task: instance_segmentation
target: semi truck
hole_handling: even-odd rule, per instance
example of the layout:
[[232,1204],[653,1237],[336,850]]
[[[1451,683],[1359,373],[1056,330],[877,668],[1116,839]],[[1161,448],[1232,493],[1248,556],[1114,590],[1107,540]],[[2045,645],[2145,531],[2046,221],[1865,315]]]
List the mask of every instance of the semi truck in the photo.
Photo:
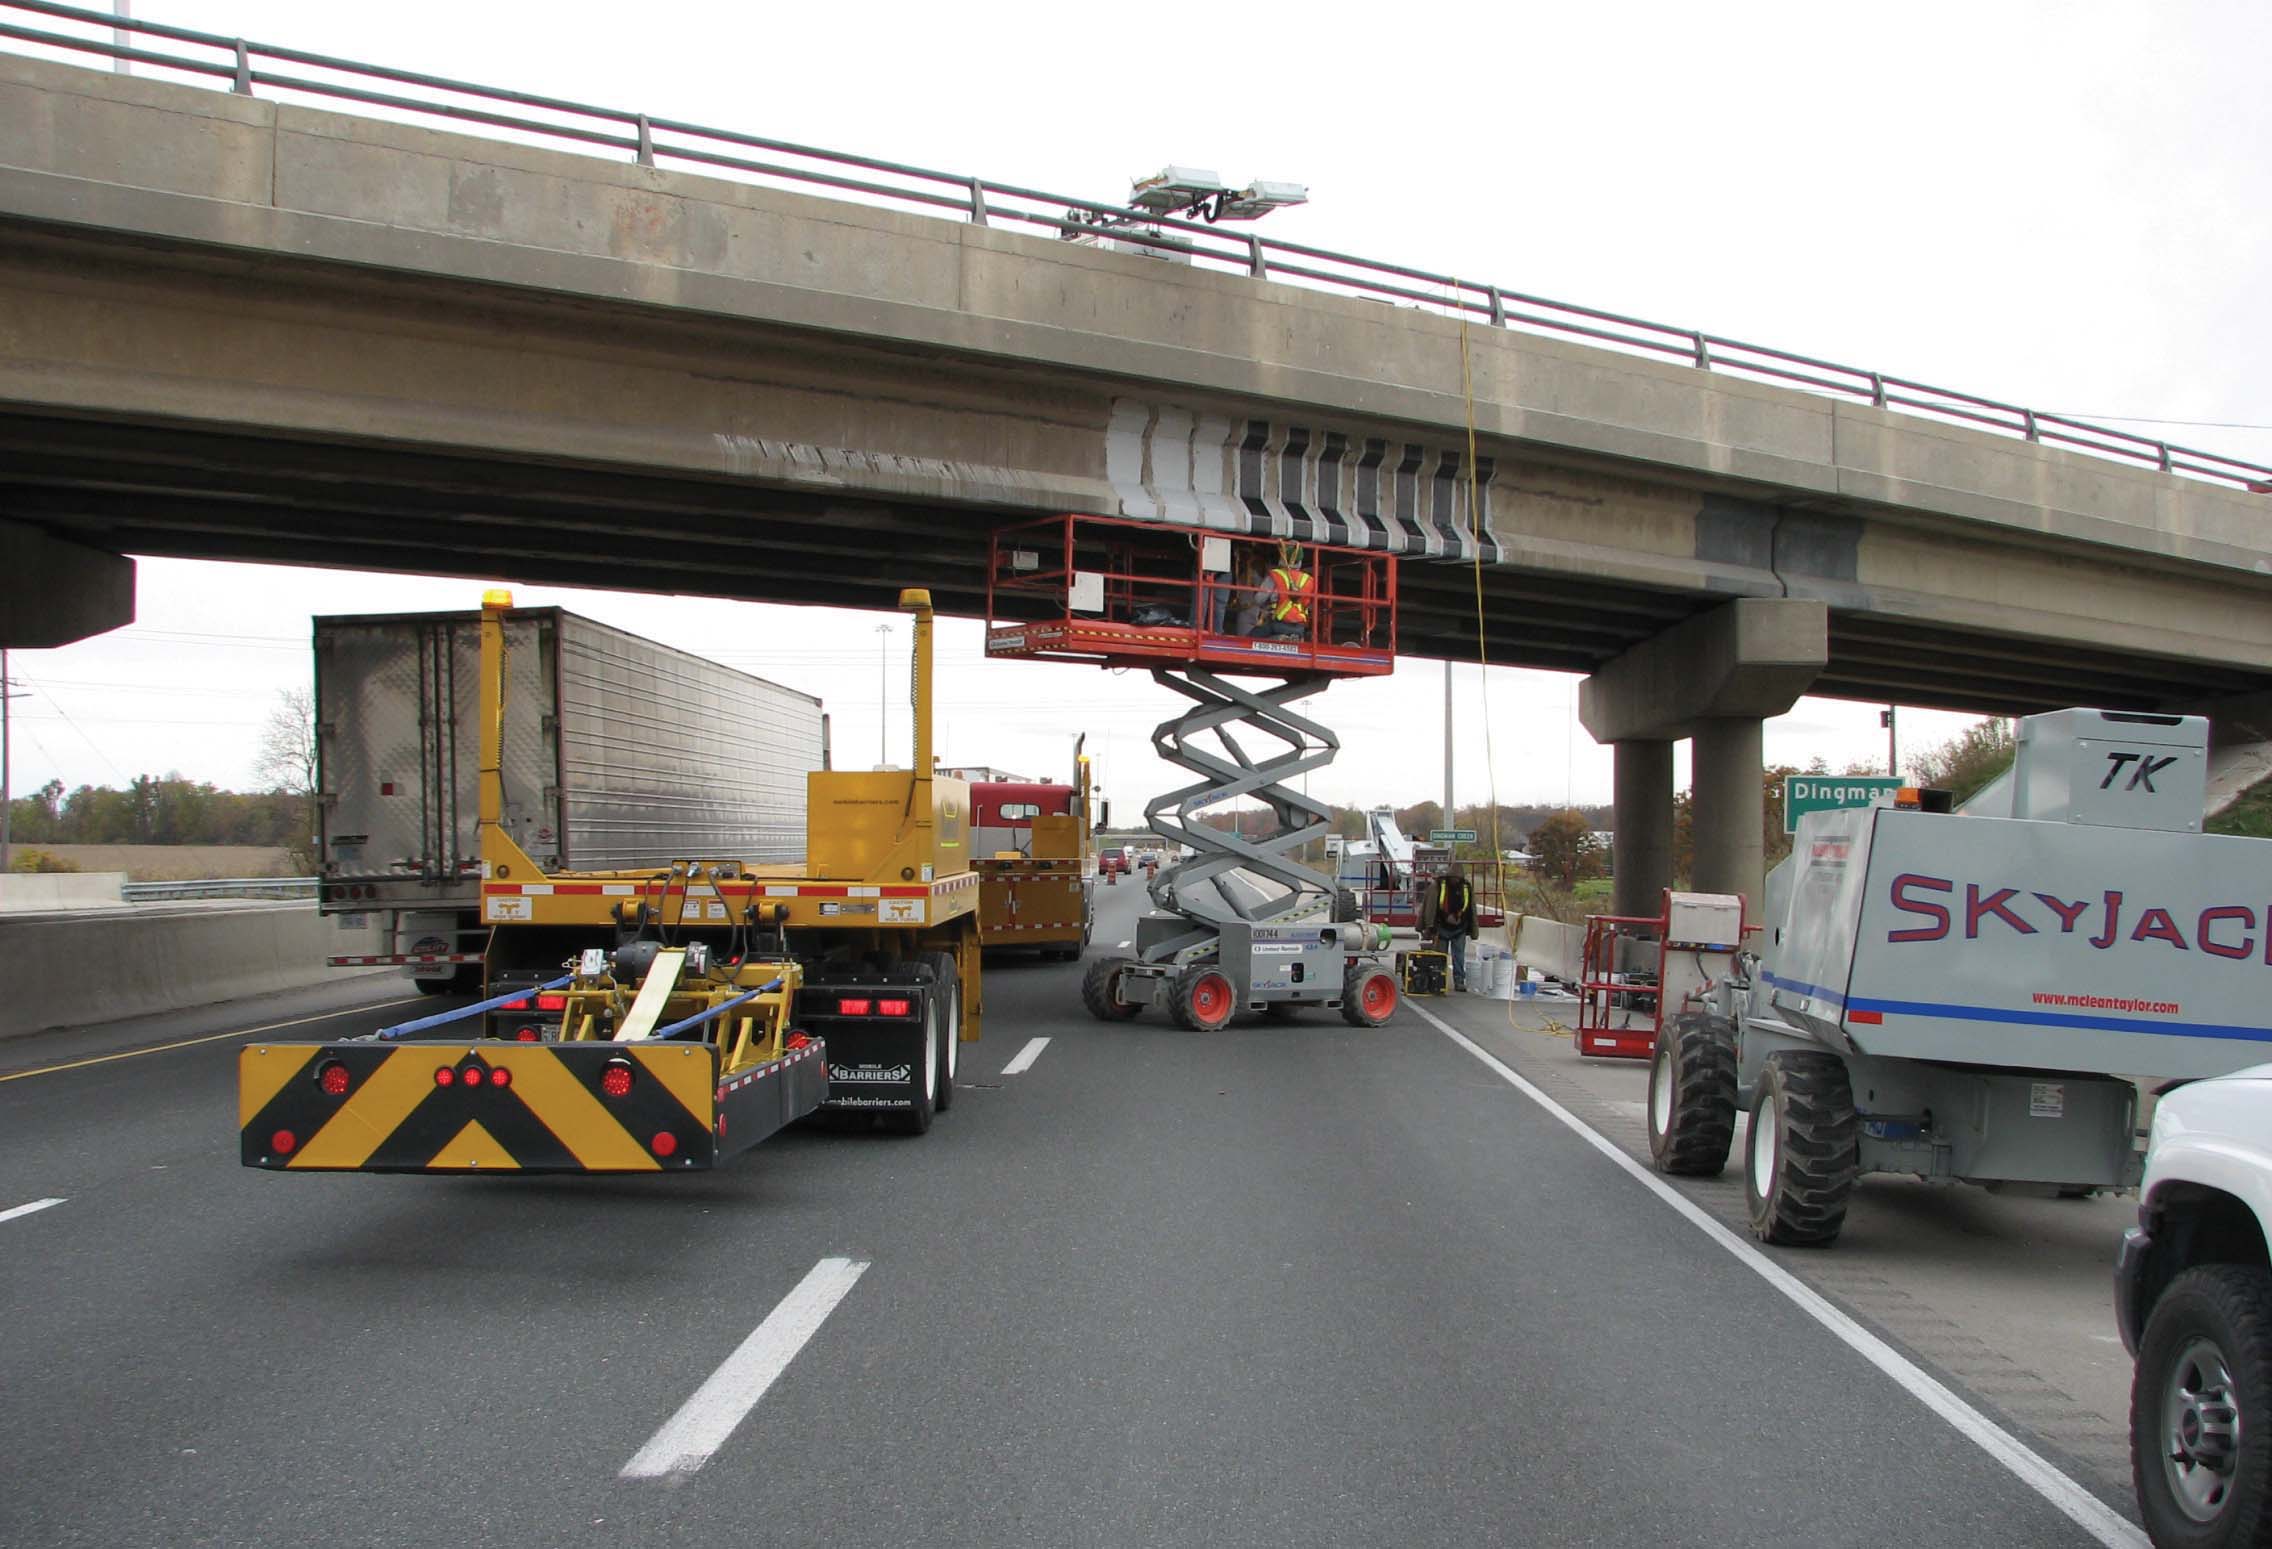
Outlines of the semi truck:
[[[807,772],[828,767],[828,724],[820,699],[554,607],[509,610],[500,621],[512,688],[503,706],[501,827],[527,855],[553,871],[652,869],[689,854],[730,855],[765,864],[802,855]],[[330,957],[331,966],[404,966],[426,993],[477,990],[487,929],[481,918],[477,779],[480,612],[323,616],[312,621],[318,765],[319,909],[352,929],[381,925],[383,952]]]
[[1905,791],[1893,806],[1805,814],[1792,853],[1771,872],[1746,950],[1706,981],[1666,996],[1653,1054],[1647,1117],[1652,1156],[1664,1172],[1713,1176],[1727,1163],[1737,1113],[1750,1115],[1744,1162],[1751,1230],[1768,1243],[1822,1245],[1839,1235],[1858,1175],[1883,1171],[1931,1180],[2028,1185],[2070,1194],[2138,1184],[2137,1078],[2203,1078],[2263,1062],[2272,1043],[2264,996],[2272,955],[2264,840],[2202,833],[2208,723],[2200,717],[2074,709],[2025,718],[2010,775],[1956,812],[1941,792]]
[[1065,784],[992,780],[971,784],[974,866],[981,878],[981,940],[987,948],[1038,948],[1044,957],[1077,960],[1092,938],[1097,865],[1093,843],[1089,761],[1076,742],[1073,781]]
[[475,729],[478,915],[490,930],[488,998],[346,1041],[251,1043],[239,1055],[240,1161],[270,1171],[651,1173],[711,1168],[795,1121],[824,1110],[920,1135],[952,1101],[960,1043],[978,1038],[982,1021],[977,875],[968,865],[968,785],[930,773],[932,613],[928,592],[911,588],[900,601],[914,616],[914,769],[807,773],[804,858],[771,864],[691,849],[658,866],[569,870],[539,861],[507,822],[505,731],[513,677],[537,664],[510,649],[510,595],[492,592],[479,616]]

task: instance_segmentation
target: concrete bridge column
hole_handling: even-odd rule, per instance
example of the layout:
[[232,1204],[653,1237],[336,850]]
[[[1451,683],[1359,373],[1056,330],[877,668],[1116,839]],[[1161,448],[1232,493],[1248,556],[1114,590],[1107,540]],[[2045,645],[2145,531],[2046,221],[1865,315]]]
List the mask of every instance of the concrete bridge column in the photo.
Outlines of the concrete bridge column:
[[[1657,876],[1670,876],[1670,740],[1694,737],[1696,884],[1700,890],[1742,893],[1756,909],[1762,886],[1762,720],[1788,710],[1827,664],[1827,604],[1801,599],[1746,598],[1698,614],[1611,660],[1580,685],[1580,718],[1597,741],[1618,747],[1617,812],[1618,912],[1652,913]],[[1642,839],[1662,831],[1667,855],[1661,871],[1647,870],[1646,850],[1633,878],[1628,878],[1627,824],[1636,824]],[[1658,776],[1641,774],[1649,755],[1636,752],[1628,781],[1626,747],[1652,743],[1666,747],[1662,808],[1657,807]]]
[[129,624],[134,620],[135,570],[133,559],[52,537],[35,528],[0,519],[0,645],[13,649],[50,649]]
[[1655,914],[1663,891],[1673,881],[1674,819],[1673,743],[1665,739],[1632,738],[1614,743],[1614,851],[1613,912],[1623,916]]

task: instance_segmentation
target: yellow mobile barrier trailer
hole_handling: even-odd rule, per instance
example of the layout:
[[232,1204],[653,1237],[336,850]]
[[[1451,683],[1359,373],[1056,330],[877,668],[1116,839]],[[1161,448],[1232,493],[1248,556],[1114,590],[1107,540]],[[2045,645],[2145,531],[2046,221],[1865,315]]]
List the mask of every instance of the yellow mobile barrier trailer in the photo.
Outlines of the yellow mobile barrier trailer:
[[499,730],[514,667],[505,647],[509,594],[488,593],[482,613],[480,829],[488,1000],[337,1043],[255,1043],[240,1054],[240,1152],[244,1165],[282,1171],[624,1173],[711,1167],[818,1109],[875,1117],[918,1134],[951,1102],[959,1043],[980,1036],[979,878],[969,865],[967,785],[931,775],[932,612],[927,591],[905,590],[900,605],[914,615],[915,755],[913,770],[809,773],[806,861],[793,866],[694,856],[653,872],[542,873],[504,829]]
[[1073,784],[1003,780],[974,781],[969,790],[975,868],[981,876],[981,940],[986,947],[1038,948],[1046,958],[1078,959],[1091,938],[1097,872],[1091,813],[1091,765],[1077,743]]

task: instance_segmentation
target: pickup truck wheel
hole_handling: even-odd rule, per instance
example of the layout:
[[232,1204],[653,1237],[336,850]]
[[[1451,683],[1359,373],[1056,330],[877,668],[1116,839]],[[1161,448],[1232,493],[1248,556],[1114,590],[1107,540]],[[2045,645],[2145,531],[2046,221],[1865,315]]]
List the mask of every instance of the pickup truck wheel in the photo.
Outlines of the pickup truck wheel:
[[1658,1032],[1648,1087],[1647,1117],[1650,1152],[1659,1171],[1676,1176],[1714,1177],[1724,1172],[1732,1140],[1737,1102],[1737,1065],[1733,1031],[1724,1020],[1699,1011],[1682,1012]]
[[1237,995],[1227,975],[1214,963],[1198,963],[1186,967],[1176,979],[1170,1003],[1171,1012],[1179,1025],[1189,1030],[1213,1032],[1226,1028],[1237,1008]]
[[931,967],[933,982],[932,995],[942,1003],[937,1059],[938,1075],[936,1086],[935,1110],[942,1113],[951,1107],[959,1061],[960,1028],[962,1019],[962,991],[956,964],[952,954],[931,951],[922,955],[918,962]]
[[911,1085],[914,1096],[913,1106],[897,1115],[897,1128],[908,1135],[923,1135],[929,1130],[936,1110],[940,1061],[939,1038],[943,998],[934,989],[925,995],[920,1052],[912,1062]]
[[1827,1051],[1783,1050],[1767,1057],[1752,1110],[1746,1156],[1746,1195],[1752,1233],[1766,1243],[1789,1246],[1826,1246],[1839,1235],[1857,1170],[1859,1126],[1845,1064]]
[[2272,1542],[2272,1505],[2266,1491],[2272,1480],[2272,1271],[2260,1266],[2212,1263],[2178,1275],[2156,1302],[2140,1342],[2131,1395],[2130,1434],[2134,1485],[2145,1525],[2156,1546],[2260,1546]]
[[1129,959],[1109,957],[1091,960],[1083,976],[1082,997],[1084,1005],[1093,1017],[1106,1022],[1126,1021],[1138,1015],[1142,1007],[1120,1003],[1115,997],[1119,976]]

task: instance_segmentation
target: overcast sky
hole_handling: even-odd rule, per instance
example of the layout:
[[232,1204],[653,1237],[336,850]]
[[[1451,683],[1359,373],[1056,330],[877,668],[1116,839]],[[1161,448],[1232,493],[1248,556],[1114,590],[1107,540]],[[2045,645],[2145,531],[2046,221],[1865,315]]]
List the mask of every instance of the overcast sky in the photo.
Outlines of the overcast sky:
[[[2272,138],[2272,8],[2261,4],[1445,4],[1408,11],[1336,6],[774,5],[653,0],[639,7],[392,0],[383,6],[279,0],[133,0],[143,18],[1102,197],[1170,161],[1310,184],[1312,204],[1270,217],[1271,234],[1800,351],[2272,462],[2263,280],[2272,251],[2263,155]],[[474,605],[474,583],[146,560],[135,628],[52,652],[18,652],[14,785],[106,783],[172,770],[227,786],[247,783],[258,727],[281,689],[306,681],[311,614]],[[1065,767],[1073,733],[1089,730],[1108,785],[1127,800],[1175,782],[1149,752],[1148,727],[1178,704],[1139,675],[981,660],[974,624],[942,630],[943,753],[1038,774]],[[892,705],[904,705],[905,624],[880,641],[880,615],[518,587],[520,600],[563,605],[825,696],[845,764],[875,761],[880,648],[893,655]],[[1574,678],[1493,669],[1488,759],[1479,673],[1459,674],[1459,800],[1507,800],[1607,800],[1610,757],[1574,725]],[[1336,800],[1414,800],[1440,791],[1442,670],[1432,662],[1331,690],[1317,706],[1347,750],[1314,792]],[[1771,761],[1883,759],[1876,707],[1809,699],[1768,728]],[[1905,714],[1903,751],[1951,735],[1967,717]],[[893,714],[888,757],[907,758],[904,715]]]

